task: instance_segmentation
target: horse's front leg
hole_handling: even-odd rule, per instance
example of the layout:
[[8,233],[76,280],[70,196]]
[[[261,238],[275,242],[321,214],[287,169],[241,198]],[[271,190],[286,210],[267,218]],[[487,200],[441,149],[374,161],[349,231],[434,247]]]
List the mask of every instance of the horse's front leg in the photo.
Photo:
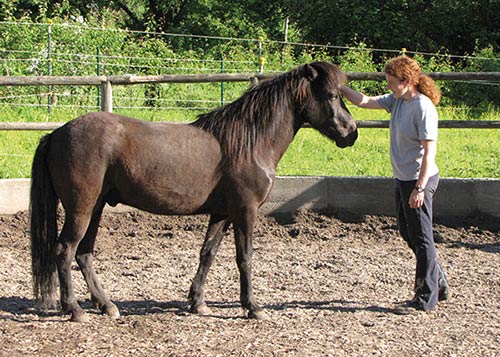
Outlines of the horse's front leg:
[[253,231],[257,214],[257,209],[252,210],[248,210],[245,212],[233,222],[234,227],[236,250],[236,258],[238,267],[240,274],[240,300],[243,308],[248,309],[248,318],[262,319],[266,319],[269,317],[266,313],[257,303],[253,293],[252,278]]
[[204,297],[204,287],[209,269],[218,251],[220,244],[225,233],[228,229],[230,222],[227,221],[227,217],[225,216],[211,215],[204,242],[200,252],[200,261],[198,269],[191,286],[189,296],[190,311],[202,315],[206,315],[210,314],[210,310],[206,304]]

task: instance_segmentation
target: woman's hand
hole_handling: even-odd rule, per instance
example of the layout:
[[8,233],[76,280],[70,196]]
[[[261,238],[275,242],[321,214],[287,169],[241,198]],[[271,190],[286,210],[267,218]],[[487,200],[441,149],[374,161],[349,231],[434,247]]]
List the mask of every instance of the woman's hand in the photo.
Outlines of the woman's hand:
[[425,192],[424,191],[420,192],[417,191],[417,189],[414,189],[411,194],[410,196],[409,203],[410,208],[418,208],[422,206],[424,201]]

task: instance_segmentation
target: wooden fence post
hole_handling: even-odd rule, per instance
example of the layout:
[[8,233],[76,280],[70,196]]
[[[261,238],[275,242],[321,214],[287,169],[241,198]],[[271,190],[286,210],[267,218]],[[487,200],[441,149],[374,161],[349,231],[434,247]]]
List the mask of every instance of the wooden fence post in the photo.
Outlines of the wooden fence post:
[[113,105],[112,86],[111,81],[107,80],[104,83],[103,81],[101,85],[102,91],[101,89],[102,96],[101,107],[101,111],[106,112],[112,113],[113,109]]

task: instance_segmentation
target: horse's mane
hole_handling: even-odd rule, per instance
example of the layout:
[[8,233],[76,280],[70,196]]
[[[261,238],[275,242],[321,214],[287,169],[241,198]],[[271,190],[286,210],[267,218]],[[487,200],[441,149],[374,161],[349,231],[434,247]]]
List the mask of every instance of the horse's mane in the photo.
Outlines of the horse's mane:
[[[303,65],[278,76],[263,80],[257,85],[249,89],[237,100],[211,112],[199,115],[196,121],[191,124],[213,134],[219,141],[223,150],[224,160],[234,163],[244,161],[252,157],[255,148],[261,144],[271,147],[273,138],[277,135],[277,129],[282,127],[283,121],[292,120],[285,115],[291,110],[298,114],[311,98],[310,82],[308,78],[308,66],[315,68],[327,80],[338,83],[343,80],[343,73],[335,66],[326,62],[316,62],[309,65]],[[287,128],[293,133],[295,123],[290,123]]]

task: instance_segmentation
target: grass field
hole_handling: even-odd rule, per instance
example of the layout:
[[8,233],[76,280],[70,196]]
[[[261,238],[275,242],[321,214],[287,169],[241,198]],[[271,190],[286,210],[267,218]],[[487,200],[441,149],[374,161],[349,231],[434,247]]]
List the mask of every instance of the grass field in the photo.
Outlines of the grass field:
[[[278,175],[343,176],[392,176],[389,158],[389,129],[360,128],[358,141],[353,147],[341,149],[312,129],[301,129],[280,163],[277,171]],[[500,178],[500,129],[440,129],[439,135],[437,160],[442,177],[471,178]],[[30,178],[31,162],[39,139],[46,132],[34,131],[0,131],[0,178]],[[48,119],[46,111],[3,108],[0,121],[66,121],[83,113],[70,113],[53,111]],[[192,111],[144,111],[122,110],[118,113],[140,117],[146,120],[190,121],[196,119]],[[355,108],[351,111],[357,120],[389,119],[384,111],[372,111]],[[498,120],[499,113],[492,112],[481,117],[482,120]],[[440,117],[444,119],[455,119],[453,112],[440,112]]]
[[[278,166],[278,175],[317,175],[340,176],[392,176],[391,168],[389,160],[389,129],[371,129],[361,128],[359,132],[359,139],[353,147],[340,149],[311,129],[305,129],[301,130]],[[437,163],[442,177],[471,178],[500,178],[500,129],[441,129],[439,134]]]

